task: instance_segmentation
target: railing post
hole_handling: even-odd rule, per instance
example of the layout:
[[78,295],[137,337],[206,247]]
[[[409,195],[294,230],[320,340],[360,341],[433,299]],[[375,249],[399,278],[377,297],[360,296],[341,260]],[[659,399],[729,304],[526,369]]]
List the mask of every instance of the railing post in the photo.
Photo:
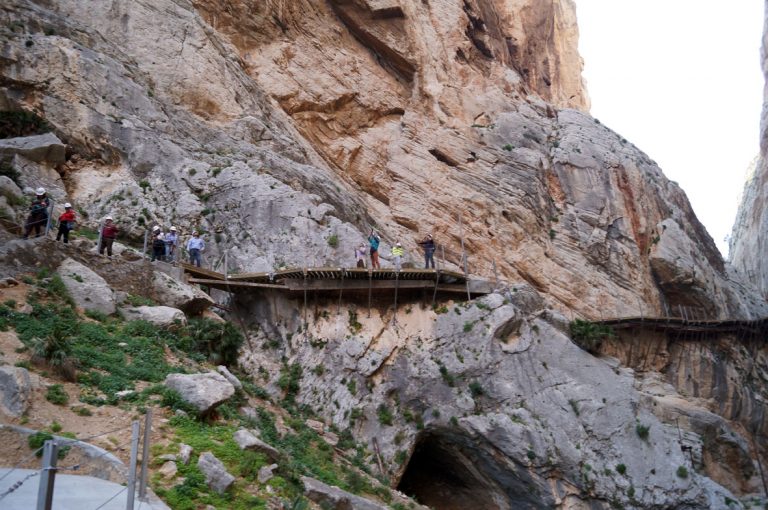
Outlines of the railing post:
[[49,440],[44,443],[44,447],[42,465],[42,469],[37,500],[37,510],[52,510],[52,503],[58,454],[58,446],[55,440]]
[[104,222],[104,220],[100,220],[99,224],[98,225],[98,233],[97,248],[97,252],[100,253],[101,252],[102,240],[102,234]]
[[152,419],[153,409],[149,406],[146,411],[145,420],[143,442],[142,456],[141,471],[139,487],[139,501],[146,501],[146,495],[148,471],[148,466],[150,451],[150,440],[152,425]]
[[135,420],[132,424],[132,432],[131,447],[129,471],[127,487],[126,510],[134,510],[134,503],[136,484],[136,468],[138,452],[139,434],[139,421]]
[[147,257],[147,250],[148,240],[149,230],[145,228],[145,232],[143,246],[142,256],[145,260]]
[[54,206],[55,202],[54,200],[50,200],[49,210],[47,216],[46,226],[45,231],[45,235],[47,238],[50,228],[51,222],[51,218],[53,214]]

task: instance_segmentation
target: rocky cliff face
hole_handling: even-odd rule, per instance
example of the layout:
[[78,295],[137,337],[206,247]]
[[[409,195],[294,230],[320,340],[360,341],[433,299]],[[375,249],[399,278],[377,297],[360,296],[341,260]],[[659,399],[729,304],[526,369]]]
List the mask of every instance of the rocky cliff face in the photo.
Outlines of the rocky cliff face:
[[[459,267],[464,243],[471,273],[491,277],[495,270],[511,291],[444,315],[403,304],[396,325],[386,303],[364,321],[356,308],[319,309],[306,330],[296,301],[245,300],[255,332],[241,361],[273,384],[284,358],[305,368],[299,400],[366,441],[378,437],[387,471],[403,488],[430,487],[420,498],[433,501],[458,480],[466,481],[457,501],[483,501],[487,507],[603,508],[615,503],[650,508],[724,508],[733,494],[749,494],[755,487],[754,453],[746,444],[765,427],[764,380],[751,393],[737,390],[747,374],[764,373],[765,354],[755,355],[761,370],[745,371],[746,357],[737,352],[700,373],[696,348],[667,349],[683,358],[676,363],[638,367],[630,350],[644,339],[631,338],[629,354],[616,345],[605,353],[651,375],[636,378],[616,361],[588,355],[566,340],[566,317],[680,314],[683,306],[706,318],[751,318],[768,316],[768,306],[751,285],[726,265],[683,194],[648,156],[585,112],[589,102],[581,82],[574,8],[569,0],[478,0],[431,2],[408,0],[249,1],[175,0],[105,2],[8,0],[0,6],[0,103],[1,109],[34,111],[47,121],[66,149],[59,159],[37,159],[15,147],[0,149],[1,162],[19,172],[22,187],[48,182],[58,200],[72,200],[93,227],[106,213],[116,216],[128,240],[140,244],[150,223],[205,230],[209,262],[228,252],[231,271],[270,271],[281,266],[353,265],[352,249],[372,226],[383,232],[385,254],[400,239],[418,264],[417,239],[431,231],[443,247],[447,266]],[[680,420],[693,457],[682,456],[676,421],[690,405],[699,420]],[[734,448],[718,450],[706,445],[721,422]],[[636,425],[650,426],[651,437],[641,438]],[[706,345],[707,359],[718,360],[718,350]],[[390,426],[378,415],[397,410]],[[715,373],[703,387],[695,377]]]
[[[768,92],[766,92],[762,111],[760,130],[760,154],[754,171],[750,171],[744,189],[741,202],[730,240],[730,259],[734,267],[740,271],[760,289],[762,296],[768,299],[768,262],[765,255],[768,251]],[[764,31],[762,50],[762,68],[768,84],[768,29]]]
[[[119,216],[124,228],[139,242],[148,223],[176,224],[188,231],[196,225],[209,232],[210,256],[215,260],[227,246],[232,267],[259,272],[283,265],[333,265],[352,262],[351,248],[373,224],[383,232],[386,247],[400,238],[413,259],[418,259],[416,239],[431,231],[446,248],[447,264],[459,264],[463,235],[472,273],[491,276],[494,264],[502,279],[527,281],[563,308],[576,309],[587,316],[661,313],[665,308],[696,307],[711,317],[759,314],[739,287],[732,284],[711,239],[695,217],[683,193],[644,153],[578,109],[589,104],[581,84],[573,8],[571,2],[309,2],[300,6],[287,2],[121,2],[96,6],[64,0],[48,4],[17,0],[3,5],[3,105],[31,109],[42,115],[67,145],[68,159],[60,168],[69,198],[96,220],[109,212]],[[15,166],[25,166],[24,157],[16,157]]]

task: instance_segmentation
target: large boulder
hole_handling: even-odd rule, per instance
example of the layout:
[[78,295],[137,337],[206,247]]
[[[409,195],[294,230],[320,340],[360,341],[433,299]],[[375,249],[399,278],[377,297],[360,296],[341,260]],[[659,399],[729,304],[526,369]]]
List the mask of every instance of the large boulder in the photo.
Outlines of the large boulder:
[[218,372],[223,376],[238,390],[242,390],[243,386],[240,380],[233,374],[228,370],[226,366],[220,365],[217,368]]
[[156,271],[153,277],[153,289],[154,297],[157,301],[182,310],[186,313],[194,315],[198,314],[213,304],[213,300],[206,294],[200,290],[177,280],[162,272]]
[[64,164],[66,147],[64,143],[53,133],[45,133],[47,134],[5,139],[0,140],[0,156],[8,157],[17,154],[21,155],[30,160],[40,163],[44,162],[53,165]]
[[178,325],[186,324],[186,318],[183,312],[179,309],[166,306],[140,306],[136,307],[128,307],[120,309],[127,320],[144,320],[162,328]]
[[3,196],[12,200],[21,198],[23,194],[22,190],[18,186],[13,180],[8,177],[4,175],[0,175],[0,196]]
[[228,473],[223,463],[210,452],[203,452],[198,461],[198,467],[205,477],[207,485],[213,490],[222,495],[235,481],[235,477]]
[[337,510],[386,510],[387,506],[372,501],[352,494],[334,486],[330,486],[318,480],[308,477],[302,476],[301,481],[304,487],[304,493],[306,497],[325,508],[329,508]]
[[244,429],[240,429],[235,433],[233,437],[235,441],[242,450],[252,450],[264,454],[273,461],[276,461],[280,459],[280,452],[268,444],[262,441],[254,434],[248,430]]
[[30,377],[27,370],[21,367],[3,366],[0,369],[0,412],[9,416],[17,418],[21,416],[28,408],[31,389]]
[[102,277],[84,265],[68,257],[60,265],[57,272],[77,306],[87,310],[95,311],[109,315],[113,314],[116,310],[116,302],[114,292]]
[[169,374],[165,380],[165,386],[178,392],[184,401],[194,406],[202,414],[206,414],[235,394],[235,389],[227,379],[215,372],[197,374]]

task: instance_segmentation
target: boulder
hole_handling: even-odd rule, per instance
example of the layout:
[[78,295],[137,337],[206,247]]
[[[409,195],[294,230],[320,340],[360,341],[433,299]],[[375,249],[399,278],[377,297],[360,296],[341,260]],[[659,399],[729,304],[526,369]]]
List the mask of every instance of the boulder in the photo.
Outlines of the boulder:
[[213,490],[222,495],[235,481],[235,477],[228,473],[223,463],[210,452],[205,452],[200,455],[198,462],[198,467],[205,477],[207,485]]
[[113,314],[116,310],[115,294],[104,279],[86,266],[68,257],[62,263],[57,271],[68,291],[78,307],[88,310],[95,311],[109,315]]
[[179,452],[178,459],[185,465],[189,464],[189,462],[193,448],[186,444],[183,443],[179,445]]
[[28,371],[22,367],[2,366],[0,369],[0,412],[9,416],[18,418],[28,409],[31,389],[30,377]]
[[168,460],[159,468],[158,472],[163,478],[170,479],[175,477],[178,471],[176,463],[172,460]]
[[328,485],[315,479],[303,476],[301,480],[304,487],[304,493],[306,497],[325,508],[329,508],[337,510],[387,510],[386,506],[380,504],[344,491],[337,487]]
[[11,156],[17,154],[21,155],[30,160],[40,163],[44,162],[53,165],[61,164],[65,162],[65,155],[66,147],[56,135],[52,133],[45,134],[5,139],[0,140],[0,156]]
[[213,301],[207,294],[196,288],[176,280],[168,275],[158,271],[154,273],[152,290],[157,301],[182,310],[188,314],[195,315],[200,313],[211,305]]
[[223,376],[238,390],[242,390],[243,387],[242,384],[237,377],[232,374],[225,366],[219,365],[217,368],[218,372]]
[[165,306],[140,306],[136,307],[126,307],[121,309],[126,320],[143,320],[160,327],[167,327],[186,324],[186,317],[182,311],[176,308]]
[[18,182],[24,194],[31,197],[34,196],[35,189],[39,187],[45,188],[48,196],[52,201],[57,211],[63,211],[63,202],[71,201],[60,174],[48,164],[34,161],[24,155],[18,154],[13,157],[12,166],[19,174]]
[[166,377],[164,385],[178,392],[183,400],[197,408],[201,414],[207,413],[234,395],[235,390],[231,383],[218,373],[210,372],[198,374],[170,374]]
[[4,175],[0,175],[0,195],[4,196],[10,199],[18,199],[23,196],[23,192],[12,179]]
[[305,421],[305,425],[319,434],[323,434],[325,427],[324,423],[316,420],[308,419]]
[[278,468],[278,464],[272,464],[270,465],[264,466],[259,469],[257,478],[259,483],[263,484],[267,482],[274,477],[273,471]]
[[279,460],[280,456],[280,452],[268,444],[262,441],[251,432],[245,429],[240,429],[234,434],[233,438],[242,450],[252,450],[264,454],[273,461]]

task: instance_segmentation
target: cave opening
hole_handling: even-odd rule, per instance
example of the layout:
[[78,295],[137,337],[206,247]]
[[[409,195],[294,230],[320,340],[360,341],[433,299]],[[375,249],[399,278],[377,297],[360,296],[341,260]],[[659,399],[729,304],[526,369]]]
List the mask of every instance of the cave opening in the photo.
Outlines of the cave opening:
[[399,491],[417,499],[420,503],[436,510],[464,510],[470,508],[480,508],[490,510],[501,508],[493,496],[495,492],[473,466],[472,461],[463,453],[461,445],[453,438],[435,431],[429,431],[422,434],[418,439],[411,457],[397,487]]

